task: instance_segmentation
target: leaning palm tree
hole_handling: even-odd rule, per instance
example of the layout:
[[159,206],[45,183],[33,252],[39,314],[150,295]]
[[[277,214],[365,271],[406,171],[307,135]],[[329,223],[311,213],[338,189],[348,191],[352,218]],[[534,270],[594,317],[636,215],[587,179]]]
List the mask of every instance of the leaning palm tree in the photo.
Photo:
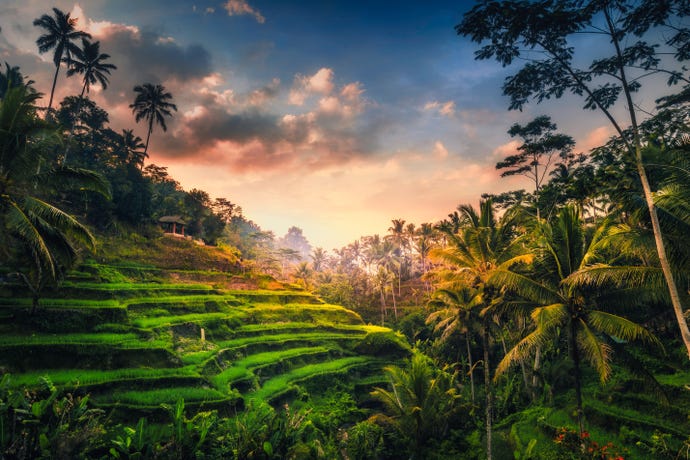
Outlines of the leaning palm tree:
[[591,235],[587,235],[578,209],[572,205],[561,210],[553,223],[542,222],[538,224],[540,234],[539,249],[535,257],[533,275],[516,273],[508,269],[500,269],[493,273],[492,281],[503,286],[507,290],[534,302],[535,307],[531,314],[535,328],[513,347],[497,366],[496,377],[507,371],[511,364],[524,360],[538,349],[548,346],[563,335],[567,341],[573,367],[577,421],[580,433],[583,433],[583,420],[581,386],[581,361],[588,360],[598,373],[602,382],[607,380],[611,374],[612,344],[615,340],[643,340],[653,343],[658,342],[645,328],[623,317],[602,310],[604,302],[600,300],[611,293],[586,287],[584,274],[593,263],[601,261],[597,249],[602,246],[610,226],[605,222]]
[[464,286],[478,290],[481,297],[481,326],[480,331],[483,353],[484,380],[486,392],[485,421],[486,427],[487,459],[492,460],[492,435],[493,401],[489,350],[492,307],[498,303],[499,293],[490,280],[497,270],[506,269],[529,258],[524,252],[524,248],[516,233],[518,214],[513,211],[506,212],[500,219],[496,217],[491,200],[481,201],[479,215],[472,206],[466,205],[459,206],[459,230],[454,232],[455,227],[451,225],[439,225],[437,228],[444,233],[448,243],[447,247],[432,249],[430,256],[445,266],[437,275],[447,288],[458,288]]
[[34,103],[42,95],[31,91],[23,85],[9,90],[0,103],[0,257],[3,262],[11,264],[33,292],[33,310],[38,304],[39,289],[47,279],[56,280],[61,269],[70,265],[76,256],[75,241],[93,247],[94,239],[87,229],[72,216],[48,202],[44,197],[50,196],[56,187],[72,187],[84,190],[96,190],[107,196],[109,192],[106,182],[98,175],[89,171],[64,168],[50,169],[38,172],[38,166],[45,156],[59,139],[56,130],[37,116]]
[[85,38],[82,38],[82,47],[75,50],[73,55],[68,61],[68,57],[62,59],[70,66],[67,72],[67,77],[77,74],[83,75],[83,85],[80,98],[84,98],[84,93],[89,93],[91,85],[98,82],[104,90],[109,84],[108,76],[111,70],[118,69],[115,65],[103,62],[111,57],[105,53],[100,53],[100,41],[92,42]]
[[135,115],[136,123],[145,118],[148,124],[148,129],[144,152],[144,157],[147,154],[150,138],[155,122],[161,126],[164,132],[168,130],[165,121],[165,117],[172,117],[171,110],[177,111],[176,105],[171,102],[172,98],[172,94],[165,91],[165,89],[161,84],[154,85],[150,83],[146,83],[134,87],[134,91],[137,93],[134,103],[129,106]]
[[91,38],[91,35],[85,32],[76,30],[76,25],[79,18],[71,18],[69,13],[65,13],[56,8],[53,8],[55,18],[45,14],[34,20],[33,25],[44,29],[46,33],[40,36],[36,42],[41,54],[54,49],[53,60],[56,67],[51,90],[48,108],[52,108],[52,104],[58,75],[61,63],[64,60],[70,66],[72,54],[78,52],[78,46],[73,42],[80,38]]

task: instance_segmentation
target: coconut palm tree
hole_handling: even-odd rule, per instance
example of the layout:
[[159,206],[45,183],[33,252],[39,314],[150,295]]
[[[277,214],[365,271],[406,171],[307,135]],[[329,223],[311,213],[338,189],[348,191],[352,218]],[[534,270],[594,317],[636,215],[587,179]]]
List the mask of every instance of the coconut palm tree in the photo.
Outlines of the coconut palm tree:
[[510,350],[496,368],[496,376],[501,375],[514,363],[525,359],[538,348],[545,347],[564,335],[566,339],[574,369],[573,373],[578,427],[583,432],[581,381],[581,364],[583,360],[589,361],[598,373],[602,382],[609,378],[611,371],[612,348],[609,344],[613,339],[629,341],[639,339],[654,343],[656,339],[643,327],[623,317],[601,310],[603,302],[599,301],[603,293],[596,289],[588,288],[583,274],[591,264],[601,261],[597,249],[603,245],[609,226],[606,222],[588,236],[578,210],[574,205],[562,209],[553,223],[539,222],[540,241],[534,262],[535,269],[532,276],[516,273],[506,268],[497,269],[492,275],[492,281],[503,286],[507,290],[534,302],[536,306],[531,314],[535,328]]
[[528,260],[529,256],[524,254],[524,248],[516,234],[518,215],[515,211],[506,212],[500,219],[496,218],[491,199],[480,202],[480,214],[471,205],[462,205],[458,207],[459,228],[458,232],[453,232],[454,226],[450,225],[437,226],[445,235],[449,245],[434,249],[429,253],[432,258],[445,265],[437,274],[441,281],[450,287],[468,287],[478,290],[481,297],[481,327],[480,331],[483,353],[484,380],[486,392],[485,418],[487,443],[487,458],[492,459],[492,432],[493,400],[490,361],[490,331],[492,315],[492,306],[497,303],[499,295],[498,289],[492,284],[491,279],[497,270],[506,269],[518,263]]
[[[59,140],[56,130],[37,116],[34,102],[42,96],[23,86],[10,89],[0,103],[0,250],[5,261],[15,261],[17,270],[34,294],[34,310],[37,305],[40,288],[47,279],[56,280],[61,269],[70,265],[76,255],[75,241],[93,247],[94,239],[87,229],[72,216],[46,201],[44,196],[49,196],[55,187],[78,187],[84,190],[97,190],[107,196],[109,192],[107,184],[101,177],[88,171],[63,168],[45,170],[37,174],[38,167],[44,156]],[[31,261],[30,266],[25,265],[27,260]]]
[[429,358],[420,353],[414,353],[406,367],[391,366],[384,368],[390,379],[390,389],[376,387],[371,394],[384,404],[390,415],[375,417],[382,418],[397,428],[403,437],[410,440],[415,454],[412,458],[422,458],[424,448],[430,440],[443,438],[447,433],[452,413],[457,410],[459,397],[456,387],[456,375],[435,368]]
[[52,108],[54,93],[61,62],[67,62],[68,67],[71,63],[72,54],[79,51],[78,46],[74,43],[77,39],[84,38],[91,38],[91,35],[85,32],[76,30],[76,25],[79,18],[71,18],[69,13],[65,13],[53,7],[54,17],[45,14],[33,21],[33,25],[44,29],[46,33],[40,36],[36,41],[40,54],[53,50],[53,61],[56,67],[51,90],[48,108]]
[[80,98],[84,98],[84,93],[89,93],[91,84],[100,83],[102,88],[106,89],[109,83],[108,76],[111,70],[118,68],[113,64],[103,62],[111,57],[105,53],[100,53],[100,41],[92,42],[85,38],[82,38],[82,47],[75,50],[71,59],[63,58],[69,67],[67,73],[67,77],[77,74],[83,75],[83,85]]
[[435,310],[426,317],[426,324],[436,323],[434,327],[434,332],[440,332],[439,341],[446,342],[456,332],[463,334],[465,339],[468,367],[468,374],[470,378],[471,400],[474,405],[475,399],[474,364],[471,349],[471,336],[480,329],[479,313],[482,307],[482,298],[479,291],[470,287],[463,286],[458,289],[437,289],[433,295],[427,306]]
[[134,90],[137,94],[134,103],[129,106],[135,115],[135,119],[137,123],[142,119],[146,120],[148,124],[148,129],[144,152],[145,157],[147,154],[150,138],[154,126],[154,122],[160,125],[164,132],[168,130],[165,121],[165,117],[172,117],[171,110],[177,111],[176,105],[171,102],[173,96],[160,84],[154,85],[150,83],[145,83],[142,85],[135,86]]

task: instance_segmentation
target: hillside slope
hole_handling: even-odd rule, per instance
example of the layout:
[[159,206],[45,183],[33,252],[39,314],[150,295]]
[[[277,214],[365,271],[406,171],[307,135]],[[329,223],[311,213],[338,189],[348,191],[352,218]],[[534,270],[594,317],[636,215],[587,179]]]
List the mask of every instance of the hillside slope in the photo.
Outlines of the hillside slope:
[[409,353],[409,344],[389,329],[365,324],[357,313],[337,305],[328,305],[309,293],[291,288],[267,277],[242,274],[235,254],[221,249],[200,247],[191,242],[166,237],[129,246],[123,252],[107,241],[103,253],[72,271],[58,290],[46,292],[38,310],[31,316],[31,299],[17,286],[6,285],[0,298],[0,365],[4,373],[11,373],[13,387],[33,386],[45,375],[58,387],[91,395],[91,401],[99,407],[112,409],[127,419],[158,410],[163,403],[172,404],[182,397],[190,407],[210,407],[225,411],[240,408],[256,398],[276,404],[307,388],[314,392],[345,381],[356,388],[360,382],[367,395],[371,382],[381,381],[382,368]]

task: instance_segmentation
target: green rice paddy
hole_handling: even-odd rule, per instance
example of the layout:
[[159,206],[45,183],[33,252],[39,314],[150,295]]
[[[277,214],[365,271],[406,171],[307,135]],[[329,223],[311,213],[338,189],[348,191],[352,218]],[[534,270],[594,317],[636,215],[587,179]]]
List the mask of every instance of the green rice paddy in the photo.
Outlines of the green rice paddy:
[[[164,271],[153,267],[91,265],[71,272],[59,296],[42,298],[35,317],[30,317],[31,299],[27,297],[0,297],[0,367],[12,375],[11,384],[15,388],[37,386],[41,377],[48,377],[57,386],[90,393],[96,405],[133,409],[137,412],[159,409],[161,404],[172,404],[180,398],[191,404],[224,403],[236,400],[240,390],[245,400],[263,398],[269,401],[287,394],[302,382],[320,378],[348,379],[348,370],[358,368],[354,379],[380,381],[383,367],[396,360],[359,355],[354,349],[368,333],[391,331],[386,328],[364,324],[358,314],[341,306],[326,304],[307,292],[291,290],[218,290],[210,281],[231,275],[221,273],[187,272],[184,279],[195,279],[194,283],[151,282],[155,274],[156,281],[166,278]],[[141,283],[131,277],[135,273],[145,273]],[[118,314],[101,314],[109,309]],[[209,284],[201,283],[205,276]],[[17,353],[27,353],[26,359]]]

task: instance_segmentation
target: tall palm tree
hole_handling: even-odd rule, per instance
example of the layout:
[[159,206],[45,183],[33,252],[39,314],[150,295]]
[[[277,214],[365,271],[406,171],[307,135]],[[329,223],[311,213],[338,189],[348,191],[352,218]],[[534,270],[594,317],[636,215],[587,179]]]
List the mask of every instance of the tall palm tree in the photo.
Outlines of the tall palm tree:
[[61,62],[65,61],[70,66],[72,54],[78,52],[78,46],[73,42],[81,38],[91,38],[91,35],[85,32],[76,30],[76,25],[79,18],[71,18],[69,13],[65,13],[56,8],[53,8],[55,18],[45,14],[33,21],[33,25],[44,29],[46,33],[40,36],[36,42],[41,54],[54,49],[53,60],[56,67],[50,95],[48,109],[52,108],[54,93]]
[[445,269],[439,272],[440,279],[450,287],[458,287],[466,286],[478,290],[481,297],[481,337],[483,352],[484,379],[486,394],[485,418],[487,445],[487,459],[492,459],[492,434],[493,398],[490,363],[490,345],[491,307],[496,303],[499,293],[490,280],[497,270],[505,269],[528,259],[520,240],[516,236],[517,212],[508,211],[500,219],[496,218],[491,200],[480,201],[480,214],[471,205],[462,205],[458,207],[460,223],[459,230],[453,233],[454,227],[449,225],[437,227],[446,235],[448,243],[446,247],[433,249],[430,254],[432,258],[445,264]]
[[405,219],[392,219],[392,226],[387,230],[390,232],[385,238],[393,243],[396,251],[400,257],[400,260],[398,264],[398,296],[401,296],[401,284],[403,267],[406,266],[406,250],[408,241],[405,232]]
[[82,38],[82,47],[75,50],[73,55],[70,59],[63,58],[69,67],[67,73],[67,77],[77,74],[83,75],[83,85],[80,98],[84,98],[84,92],[89,93],[91,84],[100,83],[104,90],[109,84],[108,76],[111,70],[118,69],[115,65],[103,62],[111,57],[105,53],[100,53],[100,41],[92,42],[85,38]]
[[[48,279],[55,280],[63,267],[69,266],[76,256],[75,240],[93,247],[94,239],[87,229],[72,216],[46,201],[42,196],[49,196],[54,187],[75,186],[85,190],[95,190],[109,196],[108,186],[101,177],[88,171],[63,168],[47,170],[37,173],[43,155],[57,140],[57,131],[37,116],[34,103],[42,95],[30,91],[24,85],[10,89],[0,103],[0,249],[3,261],[15,261],[17,270],[22,278],[33,292],[33,308],[37,307],[40,287]],[[30,266],[25,265],[27,260],[31,261]]]
[[640,339],[656,343],[655,338],[643,327],[625,318],[599,309],[604,302],[600,301],[602,294],[608,294],[595,289],[587,289],[584,275],[591,264],[600,261],[597,249],[601,247],[609,227],[605,222],[591,235],[587,235],[578,208],[569,205],[558,214],[554,223],[540,222],[541,239],[534,263],[535,269],[533,276],[515,273],[505,267],[493,273],[492,281],[524,298],[532,301],[537,305],[531,313],[535,328],[511,349],[499,364],[496,371],[497,376],[505,372],[512,363],[525,359],[538,348],[546,346],[564,334],[566,338],[573,366],[577,418],[579,430],[583,432],[581,381],[581,361],[587,359],[597,371],[602,381],[607,381],[611,372],[612,348],[609,344],[613,338],[627,341]]
[[142,85],[135,86],[134,90],[137,94],[134,103],[129,106],[135,115],[136,123],[145,118],[148,124],[148,130],[145,144],[144,155],[146,156],[148,149],[150,138],[155,122],[161,126],[164,132],[168,130],[165,121],[165,117],[172,117],[171,110],[177,111],[176,105],[171,102],[172,98],[172,94],[165,91],[165,89],[161,84],[154,85],[150,83],[145,83]]

